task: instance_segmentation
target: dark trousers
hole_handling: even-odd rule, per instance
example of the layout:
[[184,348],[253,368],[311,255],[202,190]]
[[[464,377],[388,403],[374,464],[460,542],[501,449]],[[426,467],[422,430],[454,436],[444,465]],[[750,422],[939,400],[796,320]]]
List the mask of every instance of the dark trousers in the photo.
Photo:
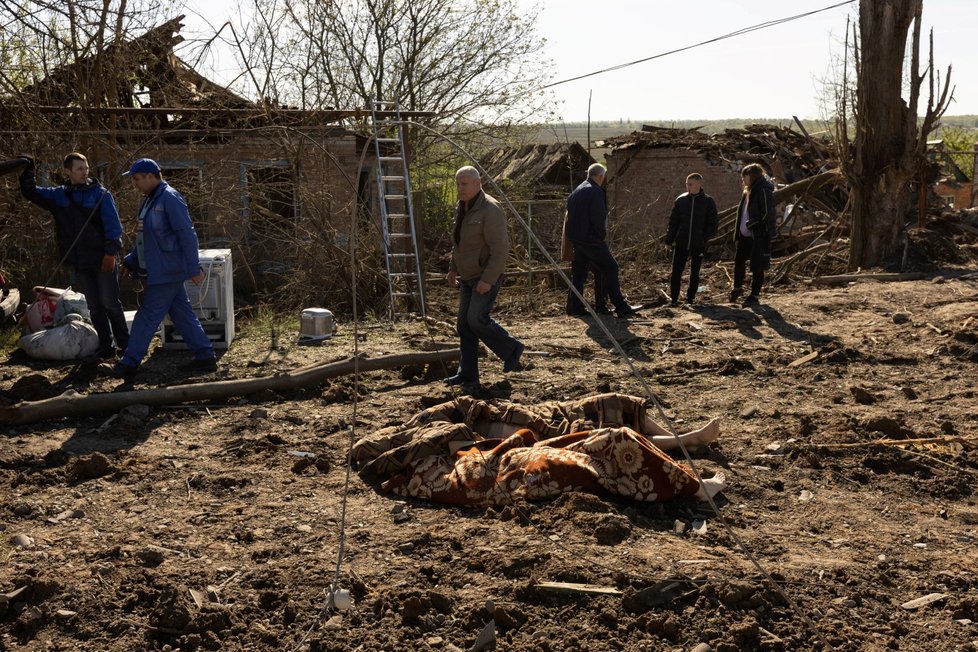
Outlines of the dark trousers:
[[479,381],[478,356],[478,347],[480,339],[500,359],[507,360],[515,353],[519,342],[491,317],[491,312],[502,283],[502,276],[485,295],[474,291],[479,282],[478,278],[468,281],[460,280],[459,287],[460,293],[456,327],[460,340],[460,358],[457,375],[470,382]]
[[690,265],[689,285],[687,291],[687,299],[688,303],[693,303],[699,284],[699,278],[703,254],[699,252],[692,252],[688,249],[677,245],[674,249],[670,291],[670,295],[673,302],[679,301],[681,278],[688,258]]
[[78,290],[85,296],[91,320],[99,338],[100,352],[108,353],[113,351],[113,336],[116,348],[125,349],[129,341],[129,334],[120,298],[119,275],[118,263],[112,272],[103,273],[98,269],[74,269],[74,281]]
[[[622,309],[627,305],[621,291],[619,277],[619,265],[611,253],[606,243],[586,243],[573,242],[574,258],[572,264],[572,286],[583,295],[584,287],[589,271],[594,270],[595,276],[600,276],[603,291],[616,309]],[[585,311],[584,306],[574,293],[569,290],[566,306],[568,313],[573,314]],[[598,293],[598,287],[596,283],[596,296]]]
[[750,295],[759,296],[764,280],[764,274],[765,266],[761,261],[764,257],[753,251],[755,239],[738,236],[734,264],[734,290],[741,290],[745,281],[747,262],[750,261],[752,274]]

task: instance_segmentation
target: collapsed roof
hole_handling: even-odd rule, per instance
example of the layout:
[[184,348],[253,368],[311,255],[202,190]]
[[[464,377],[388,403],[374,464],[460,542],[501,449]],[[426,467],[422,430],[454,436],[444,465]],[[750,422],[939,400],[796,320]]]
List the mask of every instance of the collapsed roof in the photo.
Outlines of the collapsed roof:
[[519,147],[503,147],[492,151],[482,159],[482,164],[489,176],[498,182],[506,181],[514,185],[536,188],[545,185],[560,186],[564,189],[571,189],[586,178],[587,169],[595,161],[581,145],[575,142],[568,144],[559,143],[526,145]]
[[596,142],[597,147],[610,147],[612,155],[647,148],[665,148],[695,150],[712,162],[737,167],[750,162],[760,163],[783,182],[792,183],[811,176],[822,170],[834,157],[829,141],[798,133],[787,127],[764,124],[752,124],[740,129],[727,129],[720,133],[709,135],[701,132],[700,128],[680,129],[644,125],[641,131]]
[[[19,121],[34,122],[39,114],[58,115],[58,125],[71,129],[81,123],[90,127],[120,129],[146,129],[249,128],[268,125],[324,125],[348,118],[370,115],[367,110],[301,110],[251,101],[206,78],[174,53],[174,48],[184,40],[179,33],[183,26],[181,15],[158,26],[135,38],[113,42],[99,51],[49,72],[45,78],[32,84],[15,96],[0,97],[0,126],[11,127]],[[400,117],[430,117],[431,112],[402,112]]]

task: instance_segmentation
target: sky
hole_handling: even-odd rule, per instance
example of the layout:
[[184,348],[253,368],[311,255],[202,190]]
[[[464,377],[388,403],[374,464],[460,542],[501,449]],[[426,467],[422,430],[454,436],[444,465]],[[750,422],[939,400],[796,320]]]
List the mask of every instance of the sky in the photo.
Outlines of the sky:
[[[555,86],[550,90],[558,104],[558,115],[569,123],[588,119],[588,98],[591,94],[591,120],[683,120],[737,118],[825,118],[831,80],[837,79],[836,64],[842,54],[847,17],[855,17],[856,3],[611,72]],[[754,25],[835,5],[840,0],[787,0],[780,2],[733,0],[603,0],[516,0],[522,8],[540,7],[536,33],[545,39],[544,54],[553,64],[555,82],[691,45]],[[942,72],[951,63],[955,98],[947,115],[978,114],[978,48],[974,47],[974,25],[978,0],[924,0],[923,27],[934,30],[935,62]],[[188,0],[186,26],[188,32],[204,25],[202,17],[219,26],[239,4],[230,0]],[[231,74],[234,66],[223,59],[212,64],[218,77]]]

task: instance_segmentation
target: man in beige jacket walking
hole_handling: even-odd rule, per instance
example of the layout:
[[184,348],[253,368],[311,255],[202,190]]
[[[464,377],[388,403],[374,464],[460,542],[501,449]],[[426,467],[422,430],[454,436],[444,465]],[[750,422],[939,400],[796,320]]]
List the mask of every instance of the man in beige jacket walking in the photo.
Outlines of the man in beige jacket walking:
[[447,279],[450,286],[458,287],[460,291],[457,324],[461,353],[458,371],[445,381],[450,385],[477,385],[479,381],[478,358],[478,346],[480,339],[496,355],[504,361],[503,372],[518,371],[524,368],[520,359],[525,347],[490,316],[500,288],[509,250],[506,214],[497,201],[482,190],[480,174],[474,167],[466,166],[459,169],[455,176],[459,202],[453,223],[453,247],[449,273]]

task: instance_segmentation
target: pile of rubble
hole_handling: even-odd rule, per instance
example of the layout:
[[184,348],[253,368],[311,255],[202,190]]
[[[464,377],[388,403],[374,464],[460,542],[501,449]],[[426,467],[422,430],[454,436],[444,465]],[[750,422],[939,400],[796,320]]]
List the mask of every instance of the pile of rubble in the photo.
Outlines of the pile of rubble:
[[646,125],[639,131],[597,142],[595,146],[623,150],[645,147],[650,148],[672,148],[696,150],[713,163],[729,163],[735,161],[758,161],[778,179],[787,183],[793,183],[837,166],[831,142],[826,139],[813,137],[782,126],[766,124],[752,124],[739,129],[727,129],[720,133],[709,135],[696,128],[688,129],[678,129]]

